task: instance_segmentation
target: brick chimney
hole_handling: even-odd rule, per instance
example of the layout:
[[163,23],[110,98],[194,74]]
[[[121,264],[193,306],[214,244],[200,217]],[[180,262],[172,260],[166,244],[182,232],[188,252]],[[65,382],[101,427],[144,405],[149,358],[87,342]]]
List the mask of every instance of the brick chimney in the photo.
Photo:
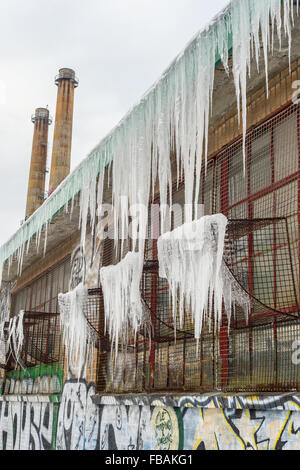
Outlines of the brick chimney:
[[51,166],[49,188],[49,196],[66,177],[70,173],[71,153],[73,117],[74,97],[74,90],[78,85],[78,81],[73,70],[68,68],[62,68],[55,79],[55,83],[58,87],[56,111],[54,136],[53,143]]
[[26,218],[30,217],[36,210],[39,207],[43,204],[45,196],[45,185],[47,158],[48,136],[48,128],[52,121],[49,115],[49,110],[46,108],[37,108],[31,119],[34,124],[34,130],[29,178],[26,209]]

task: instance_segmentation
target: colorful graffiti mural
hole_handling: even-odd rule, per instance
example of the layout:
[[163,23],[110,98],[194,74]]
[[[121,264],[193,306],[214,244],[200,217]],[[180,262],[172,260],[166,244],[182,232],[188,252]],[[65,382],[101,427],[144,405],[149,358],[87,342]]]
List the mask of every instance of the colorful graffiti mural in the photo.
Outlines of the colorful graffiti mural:
[[177,398],[167,397],[160,399],[156,397],[140,397],[104,397],[96,399],[94,385],[81,380],[70,380],[65,383],[61,396],[39,395],[2,396],[0,402],[0,449],[52,449],[65,450],[69,449],[88,450],[221,450],[293,450],[300,449],[300,401],[298,397],[286,396],[264,398],[254,397],[184,397]]

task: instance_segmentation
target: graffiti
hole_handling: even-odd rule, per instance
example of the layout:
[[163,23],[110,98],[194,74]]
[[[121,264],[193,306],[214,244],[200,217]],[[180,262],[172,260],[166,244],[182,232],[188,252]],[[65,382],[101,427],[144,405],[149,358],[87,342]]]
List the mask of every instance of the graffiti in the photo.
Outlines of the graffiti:
[[5,395],[0,398],[0,449],[117,450],[290,450],[300,450],[300,405],[298,397],[287,396],[267,397],[181,397],[177,399],[173,397],[103,397],[101,403],[95,399],[95,386],[83,380],[74,379],[65,382],[61,396],[55,401],[49,396],[34,396],[22,395],[22,380],[10,378],[15,381],[14,390],[19,390],[20,396]]
[[82,282],[83,282],[91,288],[98,287],[100,284],[100,279],[99,275],[102,261],[103,247],[103,238],[99,238],[95,233],[87,235],[85,246],[80,245],[73,251],[71,259],[71,274],[70,278],[69,289],[72,290]]
[[5,395],[39,395],[43,394],[46,395],[59,394],[62,392],[63,372],[58,366],[42,366],[32,367],[22,371],[14,370],[6,373],[6,376],[4,381],[2,390]]
[[178,427],[177,416],[172,408],[156,408],[153,413],[152,422],[155,429],[155,437],[157,444],[157,450],[176,450],[178,447]]
[[85,381],[74,380],[65,383],[58,415],[56,442],[56,448],[60,450],[71,449],[81,450],[82,449],[95,449],[98,440],[99,420],[99,414],[97,408],[92,402],[91,397],[94,393],[94,387],[91,383],[88,387]]
[[55,421],[55,404],[51,403],[47,403],[9,402],[0,402],[0,450],[51,450],[53,443],[53,428]]
[[80,283],[85,282],[85,277],[86,265],[83,247],[79,246],[73,251],[71,259],[71,271],[69,289],[72,290],[76,288]]
[[245,409],[268,410],[289,410],[293,411],[300,410],[300,396],[293,396],[288,394],[269,396],[229,396],[217,394],[212,395],[186,396],[175,396],[169,395],[158,397],[154,395],[118,395],[114,396],[110,395],[106,396],[97,395],[93,398],[93,402],[98,405],[114,405],[123,404],[133,406],[153,406],[151,407],[163,406],[181,409],[195,407],[193,408],[232,409]]
[[300,410],[300,397],[288,395],[279,395],[263,397],[255,396],[220,396],[217,395],[213,396],[201,396],[199,397],[195,396],[187,397],[189,396],[180,397],[178,400],[172,399],[168,401],[169,406],[179,406],[180,408],[189,407],[227,409],[244,409],[267,410],[285,409],[288,410]]
[[[265,410],[265,413],[255,410],[250,410],[198,409],[199,416],[196,416],[193,408],[189,408],[184,414],[185,439],[184,444],[185,449],[202,450],[276,450],[299,449],[300,445],[299,437],[298,420],[299,413],[289,411],[289,412]],[[188,426],[189,433],[185,432]],[[291,429],[294,431],[292,436]]]
[[[145,399],[143,405],[139,397],[128,398],[114,397],[107,397],[106,404],[95,404],[93,399],[94,385],[87,386],[84,381],[72,381],[65,385],[59,413],[56,447],[62,449],[68,448],[85,449],[118,450],[158,449],[156,450],[197,449],[217,450],[222,449],[256,450],[269,449],[300,449],[300,408],[298,398],[285,396],[272,398],[275,408],[271,408],[271,398],[260,400],[256,397],[197,397],[206,404],[203,408],[191,405],[191,397],[180,398],[184,406],[174,408],[163,403],[171,397]],[[253,409],[246,408],[246,400],[252,404]],[[294,411],[284,411],[284,405],[288,408],[294,408]],[[239,407],[234,409],[232,405],[238,403]],[[218,400],[218,408],[213,404]],[[233,403],[232,398],[240,400]],[[224,405],[231,406],[225,409]]]
[[178,444],[178,427],[176,414],[173,409],[120,405],[96,406],[91,399],[95,392],[93,384],[87,385],[85,381],[75,379],[65,383],[58,414],[56,440],[56,449],[62,450],[66,449],[91,450],[132,450],[162,448],[176,448]]
[[142,407],[121,405],[117,406],[102,406],[100,428],[100,450],[136,450],[149,449],[153,448],[154,442],[154,434],[149,433],[151,418],[151,411],[150,407]]

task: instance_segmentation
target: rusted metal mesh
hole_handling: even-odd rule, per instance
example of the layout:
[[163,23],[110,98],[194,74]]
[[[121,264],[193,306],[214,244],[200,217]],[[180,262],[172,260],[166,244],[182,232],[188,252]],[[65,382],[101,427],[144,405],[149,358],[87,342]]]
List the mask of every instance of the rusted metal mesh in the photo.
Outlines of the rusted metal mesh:
[[[42,312],[25,312],[23,319],[23,332],[24,338],[22,348],[18,356],[18,360],[16,363],[16,352],[11,338],[7,347],[8,352],[6,356],[6,363],[0,366],[8,371],[13,369],[18,370],[24,370],[32,367],[36,367],[42,365],[60,365],[63,369],[64,359],[64,350],[63,350],[59,316],[58,314],[50,314]],[[8,323],[6,323],[4,329],[4,334],[7,342],[9,338]]]
[[[94,364],[96,387],[100,393],[183,392],[221,391],[228,392],[267,391],[291,391],[300,388],[300,368],[294,355],[296,340],[300,339],[299,302],[299,263],[300,139],[300,106],[291,106],[247,133],[246,144],[246,163],[243,167],[241,138],[211,158],[201,177],[201,192],[199,202],[204,205],[205,215],[224,213],[230,221],[227,232],[224,260],[236,280],[251,299],[251,310],[248,322],[243,312],[236,307],[229,329],[225,314],[221,325],[204,325],[198,349],[194,337],[193,322],[189,311],[185,311],[184,326],[179,330],[179,322],[174,323],[168,282],[158,276],[156,237],[146,240],[145,266],[141,284],[143,302],[152,320],[151,341],[143,331],[139,332],[135,342],[133,336],[120,349],[116,364],[104,326],[103,301],[101,289],[90,291],[86,314],[87,320],[97,336],[97,359]],[[25,328],[28,339],[23,358],[30,364],[43,360],[53,361],[61,355],[61,351],[49,348],[52,327],[47,329],[47,316],[41,320],[35,320]],[[115,254],[112,240],[106,240],[104,246],[103,265],[115,264],[118,260]],[[173,201],[183,206],[184,189],[174,187]],[[159,219],[150,219],[149,230],[159,235]],[[47,310],[51,295],[43,300],[45,311],[56,311],[54,306]],[[184,222],[173,216],[171,230]],[[38,311],[39,300],[32,306]],[[53,303],[57,302],[55,290]]]
[[[112,371],[112,360],[109,352],[102,353],[100,362],[105,372],[99,375],[97,385],[98,391],[120,393],[128,392],[189,391],[209,391],[220,390],[230,392],[257,391],[288,391],[300,388],[300,368],[293,355],[300,332],[299,309],[299,226],[300,176],[299,169],[300,129],[299,106],[291,106],[247,133],[246,146],[246,164],[243,168],[241,139],[228,146],[210,160],[206,170],[202,172],[202,189],[199,202],[204,204],[205,214],[224,213],[229,219],[224,260],[241,287],[251,297],[251,310],[248,323],[241,309],[236,307],[229,330],[225,316],[222,325],[212,325],[212,329],[204,327],[197,352],[191,316],[186,310],[183,329],[178,330],[178,323],[174,324],[168,283],[158,277],[156,240],[147,240],[146,253],[146,263],[142,281],[141,290],[145,305],[151,314],[153,329],[151,345],[142,334],[138,335],[137,348],[128,343],[127,351],[120,357],[114,375]],[[173,201],[183,205],[183,188],[174,187]],[[159,220],[150,220],[151,230],[158,233]],[[182,223],[173,216],[171,230]]]
[[[116,393],[150,391],[225,390],[229,391],[272,390],[285,390],[295,388],[300,384],[300,368],[292,362],[293,345],[300,331],[299,312],[295,281],[293,272],[287,221],[284,217],[272,219],[233,220],[229,221],[224,252],[224,261],[244,292],[249,294],[251,302],[251,310],[248,320],[241,308],[235,307],[229,331],[225,314],[222,325],[212,326],[205,325],[198,348],[194,336],[194,327],[190,312],[186,309],[183,328],[179,329],[179,319],[174,323],[168,282],[158,277],[158,262],[150,259],[145,263],[141,289],[144,306],[149,310],[153,325],[151,341],[141,332],[134,348],[134,340],[122,349],[115,368],[112,356],[109,352],[109,340],[98,326],[99,336],[106,339],[101,353],[106,365],[104,373],[98,376],[97,386],[99,391]],[[95,325],[101,317],[102,294],[100,289],[92,292],[93,306],[97,303],[98,309],[90,308],[88,320]]]

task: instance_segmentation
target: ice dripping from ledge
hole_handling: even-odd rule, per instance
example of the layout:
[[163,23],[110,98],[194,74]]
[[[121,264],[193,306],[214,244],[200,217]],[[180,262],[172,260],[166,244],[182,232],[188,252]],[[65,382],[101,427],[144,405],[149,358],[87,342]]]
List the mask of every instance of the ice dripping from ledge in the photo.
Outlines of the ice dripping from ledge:
[[161,236],[158,241],[159,276],[166,278],[169,284],[172,302],[174,326],[176,326],[177,313],[179,310],[179,328],[183,329],[184,315],[185,310],[191,312],[195,331],[195,338],[199,341],[205,318],[212,324],[220,326],[222,322],[223,306],[223,299],[229,326],[232,313],[232,306],[236,304],[243,308],[248,316],[251,301],[230,273],[223,260],[224,244],[228,220],[222,213],[212,216],[205,216],[194,222],[182,225],[176,229]]
[[115,356],[116,358],[120,346],[127,344],[131,329],[135,340],[138,331],[146,321],[145,314],[145,310],[141,300],[140,287],[141,269],[139,253],[129,252],[121,262],[113,266],[103,267],[100,271],[100,276],[104,300],[105,320],[105,328],[109,335],[112,346],[115,350]]
[[95,336],[89,324],[85,315],[85,310],[87,306],[88,298],[88,288],[81,283],[75,289],[65,294],[59,294],[58,298],[60,314],[60,320],[63,333],[63,338],[68,360],[69,369],[76,373],[77,377],[81,377],[85,374],[87,366],[93,364],[93,356],[95,341]]

